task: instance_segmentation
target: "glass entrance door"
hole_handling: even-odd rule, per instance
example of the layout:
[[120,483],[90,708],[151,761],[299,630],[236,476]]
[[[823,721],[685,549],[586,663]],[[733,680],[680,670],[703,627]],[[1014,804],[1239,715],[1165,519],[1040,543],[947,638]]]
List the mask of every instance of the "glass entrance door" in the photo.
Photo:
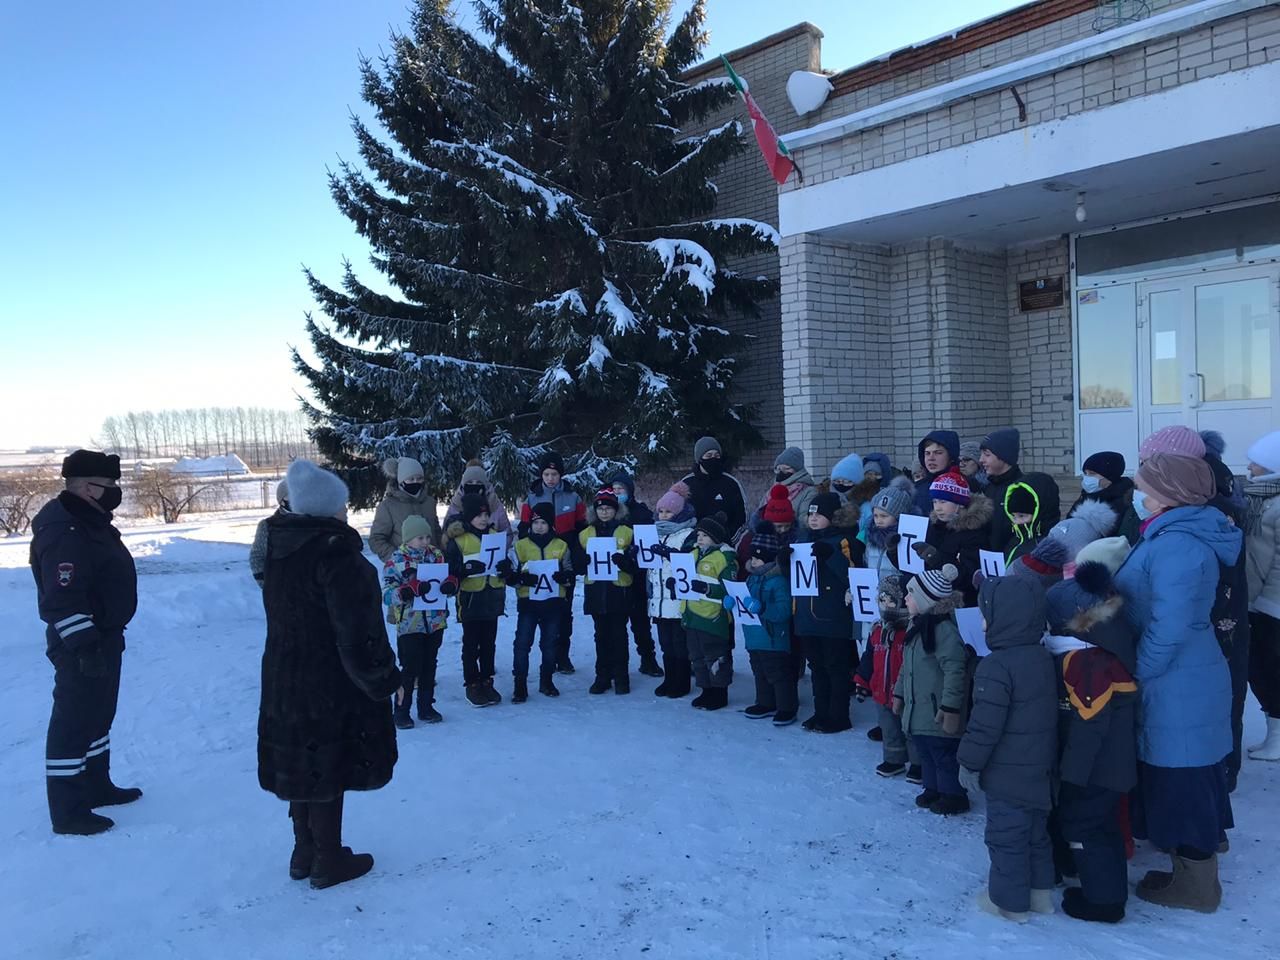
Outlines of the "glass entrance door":
[[1279,424],[1276,392],[1277,354],[1280,346],[1280,272],[1274,266],[1205,273],[1137,284],[1140,389],[1139,422],[1143,435],[1175,423],[1221,432],[1227,441],[1227,463],[1239,472],[1245,467],[1247,446]]

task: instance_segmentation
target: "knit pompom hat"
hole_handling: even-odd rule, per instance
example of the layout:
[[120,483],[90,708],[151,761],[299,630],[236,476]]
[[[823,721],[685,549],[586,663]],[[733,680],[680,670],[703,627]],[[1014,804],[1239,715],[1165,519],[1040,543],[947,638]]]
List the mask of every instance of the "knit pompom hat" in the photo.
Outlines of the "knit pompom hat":
[[918,611],[923,614],[929,612],[938,602],[952,598],[954,584],[959,575],[957,568],[951,564],[947,564],[938,570],[928,570],[912,577],[907,585],[906,590],[914,600]]
[[403,483],[414,477],[425,477],[425,472],[423,466],[418,460],[408,457],[401,457],[397,459],[396,468],[396,478],[398,483]]
[[690,491],[687,485],[682,482],[678,481],[665,493],[658,499],[654,509],[668,511],[675,515],[680,514],[685,508],[690,496]]
[[969,505],[971,498],[969,483],[958,470],[954,469],[938,476],[930,486],[930,495],[932,499],[947,501],[963,506]]
[[775,484],[770,488],[767,500],[761,512],[762,519],[772,524],[781,523],[794,523],[796,518],[794,507],[790,499],[787,486],[783,484]]
[[1206,453],[1206,448],[1201,435],[1191,428],[1183,425],[1174,425],[1162,429],[1150,435],[1142,441],[1139,451],[1140,460],[1145,461],[1158,454],[1164,454],[1203,459]]
[[871,505],[874,510],[879,510],[892,516],[896,519],[911,508],[915,500],[914,489],[904,477],[897,477],[882,491],[873,499]]
[[617,510],[619,506],[619,500],[617,495],[611,487],[600,488],[595,495],[593,501],[593,506],[609,506]]
[[750,555],[768,563],[776,559],[780,544],[780,540],[772,524],[767,522],[761,522],[755,529],[752,535],[750,547]]

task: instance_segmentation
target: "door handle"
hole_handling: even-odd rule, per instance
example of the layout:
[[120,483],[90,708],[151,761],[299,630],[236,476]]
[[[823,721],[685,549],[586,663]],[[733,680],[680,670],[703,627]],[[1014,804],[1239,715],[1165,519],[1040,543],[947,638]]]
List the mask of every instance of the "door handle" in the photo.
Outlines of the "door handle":
[[1199,372],[1195,372],[1190,375],[1197,380],[1195,400],[1194,398],[1193,407],[1197,407],[1205,402],[1205,395],[1206,379],[1205,375]]

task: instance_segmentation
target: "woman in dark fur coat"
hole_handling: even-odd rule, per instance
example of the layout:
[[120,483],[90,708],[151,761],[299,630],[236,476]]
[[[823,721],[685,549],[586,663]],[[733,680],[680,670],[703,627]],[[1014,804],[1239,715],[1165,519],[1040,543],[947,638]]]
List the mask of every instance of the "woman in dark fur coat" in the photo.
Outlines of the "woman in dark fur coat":
[[262,663],[262,690],[258,729],[258,771],[261,788],[288,802],[295,840],[289,875],[320,889],[362,876],[373,867],[373,857],[342,846],[341,829],[344,791],[378,789],[390,781],[397,754],[391,699],[401,683],[383,622],[378,572],[362,555],[362,538],[345,523],[347,488],[337,476],[301,459],[288,469],[291,513],[273,515],[264,580],[267,636]]

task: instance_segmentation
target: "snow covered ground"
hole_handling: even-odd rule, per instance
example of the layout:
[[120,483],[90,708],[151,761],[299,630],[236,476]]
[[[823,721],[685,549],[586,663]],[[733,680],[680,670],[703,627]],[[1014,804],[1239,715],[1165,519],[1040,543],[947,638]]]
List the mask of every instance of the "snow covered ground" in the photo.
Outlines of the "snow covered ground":
[[[0,752],[6,790],[0,804],[0,956],[19,958],[488,958],[890,958],[902,960],[973,957],[1155,960],[1275,956],[1280,937],[1278,838],[1280,834],[1280,764],[1247,763],[1235,801],[1238,827],[1223,863],[1224,907],[1213,917],[1164,910],[1131,899],[1129,920],[1105,930],[1054,916],[1018,928],[976,912],[971,897],[986,879],[981,810],[947,822],[912,806],[915,787],[873,776],[880,748],[863,737],[872,711],[857,707],[855,734],[824,738],[745,719],[733,709],[709,715],[650,695],[655,682],[634,674],[631,696],[587,696],[592,657],[585,620],[575,648],[579,674],[558,680],[564,696],[474,711],[462,700],[458,628],[451,624],[441,656],[439,704],[447,722],[400,734],[401,761],[388,789],[348,797],[346,840],[378,858],[373,875],[320,894],[286,877],[291,835],[284,805],[256,786],[255,737],[259,660],[264,628],[259,594],[246,569],[247,546],[259,515],[126,532],[140,572],[141,609],[130,634],[120,712],[112,737],[117,781],[147,790],[141,803],[109,811],[118,828],[96,839],[53,837],[48,828],[41,770],[51,682],[23,540],[0,541]],[[508,695],[513,617],[499,635],[499,690]],[[1141,847],[1130,869],[1134,880],[1162,859]],[[731,691],[731,708],[748,705],[749,673]],[[1262,719],[1251,706],[1248,737],[1257,739]]]

